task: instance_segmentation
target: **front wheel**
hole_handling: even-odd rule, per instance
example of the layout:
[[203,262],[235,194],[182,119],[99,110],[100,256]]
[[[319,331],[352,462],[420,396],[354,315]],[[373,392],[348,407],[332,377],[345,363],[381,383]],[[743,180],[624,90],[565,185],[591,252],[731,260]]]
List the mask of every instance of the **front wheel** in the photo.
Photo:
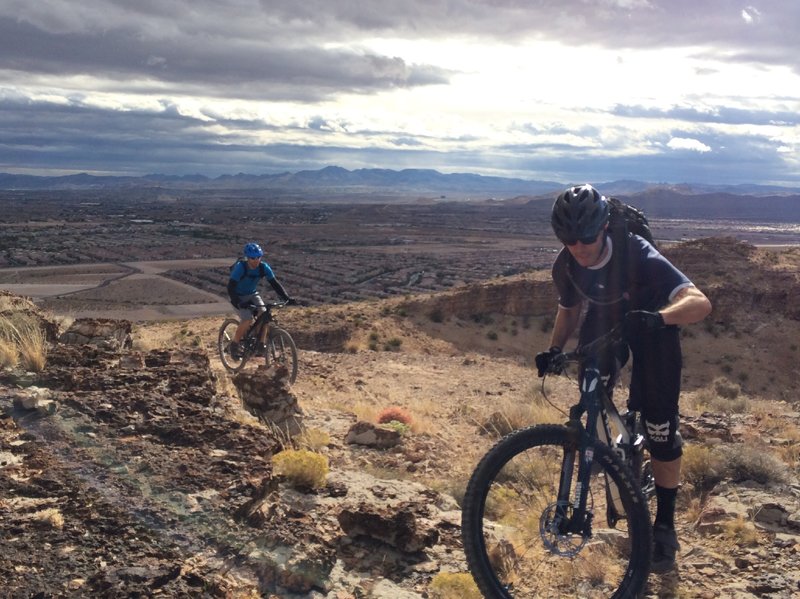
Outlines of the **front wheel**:
[[219,357],[224,367],[231,372],[237,372],[243,368],[247,360],[246,352],[242,352],[242,355],[235,357],[231,354],[230,346],[240,322],[232,317],[224,321],[219,330],[217,346]]
[[[588,457],[590,451],[579,451],[575,433],[562,425],[541,425],[516,431],[498,442],[479,463],[469,482],[464,499],[462,517],[462,538],[469,568],[478,586],[487,599],[520,597],[560,599],[566,597],[607,598],[635,598],[642,591],[648,575],[651,551],[651,533],[649,515],[645,501],[630,472],[606,445],[596,442],[590,446],[594,460],[587,503],[588,524],[571,531],[566,524],[574,515],[574,501],[578,488],[577,466]],[[617,486],[623,511],[615,510],[616,522],[610,523],[607,517],[608,483]],[[558,490],[570,484],[571,494],[567,501],[558,501]]]
[[290,383],[294,383],[297,377],[298,365],[298,357],[295,342],[287,331],[277,327],[273,327],[269,334],[266,352],[266,365],[268,366],[272,364],[285,366],[288,372]]

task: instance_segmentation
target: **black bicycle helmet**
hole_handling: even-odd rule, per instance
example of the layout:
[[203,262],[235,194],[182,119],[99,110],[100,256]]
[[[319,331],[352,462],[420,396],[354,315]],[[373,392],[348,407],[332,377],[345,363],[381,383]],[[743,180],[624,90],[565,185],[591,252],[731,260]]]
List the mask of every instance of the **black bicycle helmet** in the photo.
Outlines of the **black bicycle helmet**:
[[608,220],[610,210],[608,202],[598,191],[588,184],[568,188],[561,193],[554,202],[551,217],[551,224],[558,239],[567,245],[572,245],[579,241],[586,244],[593,242]]

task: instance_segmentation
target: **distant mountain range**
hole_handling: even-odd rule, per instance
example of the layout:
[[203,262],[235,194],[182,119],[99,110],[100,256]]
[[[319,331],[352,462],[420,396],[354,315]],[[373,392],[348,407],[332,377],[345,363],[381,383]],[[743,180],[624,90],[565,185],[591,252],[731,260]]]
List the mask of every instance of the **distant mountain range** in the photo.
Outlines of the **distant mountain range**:
[[[0,173],[0,190],[54,190],[162,188],[178,190],[182,189],[235,190],[255,189],[294,192],[308,191],[346,193],[368,193],[379,190],[385,195],[406,195],[411,194],[444,196],[450,199],[506,199],[519,196],[552,195],[570,184],[564,182],[517,179],[465,173],[446,174],[430,169],[366,169],[348,170],[334,165],[317,170],[306,170],[276,174],[255,175],[242,173],[211,178],[201,175],[177,176],[154,174],[139,177],[123,176],[95,176],[84,173],[64,176],[37,176]],[[683,195],[722,193],[737,195],[784,195],[797,194],[799,190],[773,186],[751,185],[725,185],[669,184],[624,180],[595,184],[606,195],[635,195],[656,189],[667,190]]]

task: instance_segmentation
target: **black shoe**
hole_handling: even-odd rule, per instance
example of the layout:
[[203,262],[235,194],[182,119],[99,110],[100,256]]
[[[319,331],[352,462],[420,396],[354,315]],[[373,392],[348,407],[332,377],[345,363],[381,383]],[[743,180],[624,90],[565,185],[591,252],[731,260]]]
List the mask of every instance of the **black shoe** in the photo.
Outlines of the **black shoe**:
[[672,570],[676,564],[676,553],[680,548],[675,530],[662,524],[655,524],[653,528],[653,538],[654,544],[651,565],[651,572],[658,573],[663,573]]
[[229,348],[230,354],[233,359],[238,360],[242,358],[242,351],[238,342],[231,342]]

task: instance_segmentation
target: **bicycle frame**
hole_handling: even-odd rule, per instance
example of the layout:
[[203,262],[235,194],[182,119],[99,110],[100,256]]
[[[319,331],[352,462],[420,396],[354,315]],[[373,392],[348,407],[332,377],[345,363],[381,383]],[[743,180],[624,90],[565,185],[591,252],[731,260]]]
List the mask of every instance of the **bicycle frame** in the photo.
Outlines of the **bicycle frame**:
[[[601,375],[596,354],[586,352],[584,348],[564,355],[564,362],[577,361],[581,364],[579,378],[581,395],[578,403],[570,408],[567,426],[575,433],[576,451],[566,451],[562,463],[561,477],[557,499],[560,533],[570,532],[591,535],[591,521],[594,515],[587,508],[588,499],[589,479],[592,474],[593,456],[592,444],[596,441],[606,444],[615,452],[623,463],[628,464],[630,458],[640,459],[645,437],[635,432],[635,412],[627,420],[619,412],[606,389],[606,382]],[[620,519],[624,509],[619,491],[614,482],[606,479],[606,490],[608,499],[607,518],[612,527]],[[583,457],[578,466],[578,475],[573,498],[571,484],[577,454]],[[589,345],[608,343],[613,337],[613,331]],[[634,478],[638,478],[641,463],[634,463]],[[571,516],[567,515],[568,506],[572,509]]]
[[248,347],[248,350],[254,350],[256,342],[266,342],[269,332],[270,327],[273,325],[277,326],[277,322],[272,312],[273,307],[286,305],[282,303],[266,303],[264,311],[260,310],[258,306],[253,306],[251,310],[255,319],[254,323],[247,332],[244,339],[252,343],[246,343],[246,347],[251,345],[254,347]]

